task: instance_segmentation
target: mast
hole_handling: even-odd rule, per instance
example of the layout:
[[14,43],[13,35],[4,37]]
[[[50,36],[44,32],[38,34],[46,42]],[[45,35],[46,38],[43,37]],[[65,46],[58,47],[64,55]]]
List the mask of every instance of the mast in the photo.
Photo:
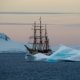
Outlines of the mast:
[[[49,49],[49,41],[47,33],[46,24],[44,24],[46,25],[42,24],[41,18],[40,16],[39,23],[34,22],[34,30],[33,28],[34,32],[33,39],[33,44],[32,42],[33,46],[32,49],[28,49],[30,50],[32,54],[34,54],[38,52],[48,54],[49,55],[51,51],[51,49]],[[43,35],[43,33],[44,33],[44,34]]]
[[42,39],[42,25],[41,16],[39,20],[40,20],[40,41],[39,48],[41,51],[43,46]]
[[36,22],[34,22],[34,34],[33,39],[34,37],[33,45],[33,49],[36,50],[40,50],[40,52],[43,48],[43,44],[42,37],[43,39],[42,34],[42,29],[43,31],[42,27],[41,16],[39,20],[40,21],[39,24],[36,24]]
[[[39,23],[40,24],[36,24],[36,22],[34,22],[34,36],[33,49],[36,50],[43,51],[44,50],[48,50],[49,48],[49,41],[47,33],[46,24],[44,25],[42,25],[41,17],[40,16]],[[44,35],[42,34],[43,32],[44,29]]]
[[36,22],[34,22],[34,40],[33,45],[33,49],[36,50]]
[[45,50],[49,50],[49,41],[47,33],[46,24],[45,25]]

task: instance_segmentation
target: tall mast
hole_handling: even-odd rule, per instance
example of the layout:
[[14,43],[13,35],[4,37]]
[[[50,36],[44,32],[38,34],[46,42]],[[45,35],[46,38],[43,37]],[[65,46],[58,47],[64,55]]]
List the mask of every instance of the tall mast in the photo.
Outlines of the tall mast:
[[47,34],[46,23],[45,26],[45,49],[48,50],[49,48],[49,40]]
[[33,41],[33,45],[32,49],[30,49],[28,48],[29,51],[34,54],[38,52],[44,53],[49,55],[51,53],[48,53],[52,51],[51,50],[49,47],[49,41],[47,33],[46,25],[42,24],[41,18],[40,16],[39,23],[34,22],[34,30],[33,28],[34,32],[34,36],[31,38],[35,39]]
[[46,24],[45,25],[45,39],[47,37],[47,33]]
[[39,20],[40,20],[40,42],[39,47],[41,51],[43,46],[42,43],[42,25],[41,16]]
[[36,49],[36,42],[37,44],[36,39],[36,22],[34,22],[34,38],[33,47],[35,51]]

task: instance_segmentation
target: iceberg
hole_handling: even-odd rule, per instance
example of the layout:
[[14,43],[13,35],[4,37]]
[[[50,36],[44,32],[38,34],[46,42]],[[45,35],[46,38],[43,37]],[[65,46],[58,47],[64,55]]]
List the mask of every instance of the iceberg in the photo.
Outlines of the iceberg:
[[18,53],[27,52],[26,47],[25,49],[24,45],[10,39],[6,34],[2,33],[0,33],[0,53]]
[[63,60],[70,61],[80,61],[80,50],[77,50],[66,46],[62,45],[60,48],[51,55],[48,57],[48,61],[50,62],[51,60],[51,62],[58,61],[65,61]]
[[73,62],[74,61],[80,61],[80,50],[77,50],[63,45],[59,47],[59,49],[54,52],[52,53],[54,54],[49,55],[49,56],[42,53],[38,53],[34,55],[30,55],[32,54],[26,56],[27,58],[25,59],[32,61],[30,60],[35,61],[42,61],[49,62],[53,62],[66,61],[66,62],[69,61]]
[[47,60],[49,56],[46,55],[42,53],[39,53],[34,55],[34,60],[37,61],[47,61]]

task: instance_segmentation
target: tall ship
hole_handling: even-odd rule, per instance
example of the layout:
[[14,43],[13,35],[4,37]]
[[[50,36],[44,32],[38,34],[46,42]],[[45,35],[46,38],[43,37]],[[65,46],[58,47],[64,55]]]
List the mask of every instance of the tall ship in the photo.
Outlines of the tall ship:
[[30,43],[32,47],[28,47],[26,44],[25,46],[32,55],[33,53],[33,55],[38,53],[42,53],[46,55],[48,55],[52,54],[52,50],[50,48],[49,44],[49,40],[47,32],[46,24],[42,24],[42,21],[40,16],[39,23],[34,22],[33,31],[33,36],[31,36],[31,38],[33,42],[31,43]]

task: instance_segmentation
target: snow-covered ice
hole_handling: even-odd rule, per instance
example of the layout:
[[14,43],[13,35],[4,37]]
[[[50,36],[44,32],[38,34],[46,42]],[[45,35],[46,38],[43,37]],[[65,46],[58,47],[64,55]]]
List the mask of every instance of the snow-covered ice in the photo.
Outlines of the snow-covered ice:
[[16,52],[26,52],[26,49],[23,44],[21,44],[12,40],[6,35],[4,33],[0,33],[0,53],[4,53],[2,52],[6,53],[9,52],[7,53]]
[[35,54],[34,57],[35,59],[33,60],[38,61],[46,61],[49,56],[46,55],[41,53],[37,53],[39,54]]
[[[80,61],[80,50],[77,50],[63,45],[61,45],[58,50],[57,50],[52,54],[49,56],[46,55],[42,53],[38,53],[30,57],[31,58],[31,57],[35,59],[32,59],[34,61],[44,61],[51,62],[62,61],[66,61],[64,60],[69,61]],[[28,55],[27,58],[28,60]]]
[[80,61],[80,50],[77,50],[63,45],[61,45],[58,50],[55,51],[52,55],[48,56],[44,54],[40,53],[34,55],[34,60],[37,61],[44,61],[51,62],[62,61],[66,61],[64,60],[69,61]]
[[55,61],[64,60],[76,61],[80,61],[80,50],[73,49],[69,47],[62,45],[60,48],[51,55],[48,57],[48,61],[54,61],[57,60]]

